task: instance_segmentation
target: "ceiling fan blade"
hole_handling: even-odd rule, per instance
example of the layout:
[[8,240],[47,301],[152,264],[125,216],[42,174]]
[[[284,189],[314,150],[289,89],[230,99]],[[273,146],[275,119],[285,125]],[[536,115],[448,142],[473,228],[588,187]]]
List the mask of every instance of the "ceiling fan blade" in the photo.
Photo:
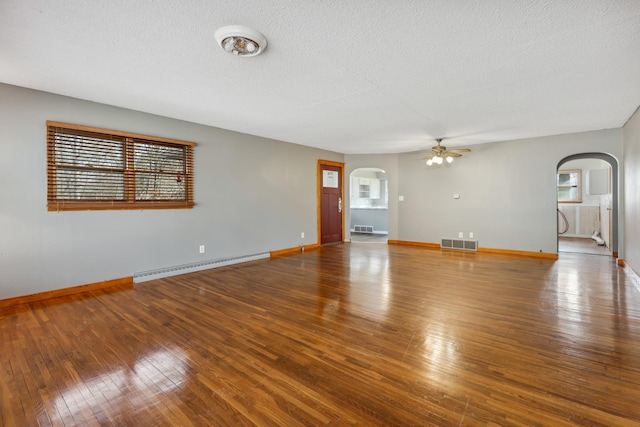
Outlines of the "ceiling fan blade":
[[471,150],[467,148],[463,148],[459,149],[451,149],[447,151],[454,152],[470,152]]
[[455,157],[460,157],[463,155],[450,151],[446,151],[448,152],[444,152],[443,155],[444,157],[448,156]]

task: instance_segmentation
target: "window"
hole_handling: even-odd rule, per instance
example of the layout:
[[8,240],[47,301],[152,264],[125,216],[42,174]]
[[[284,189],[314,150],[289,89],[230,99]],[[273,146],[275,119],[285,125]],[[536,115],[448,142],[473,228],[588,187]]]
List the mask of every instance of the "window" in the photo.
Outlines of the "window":
[[582,198],[581,181],[581,170],[566,170],[557,172],[557,192],[558,202],[573,203],[580,203]]
[[193,148],[196,143],[106,130],[57,122],[47,121],[47,176],[48,210],[136,209],[193,208]]

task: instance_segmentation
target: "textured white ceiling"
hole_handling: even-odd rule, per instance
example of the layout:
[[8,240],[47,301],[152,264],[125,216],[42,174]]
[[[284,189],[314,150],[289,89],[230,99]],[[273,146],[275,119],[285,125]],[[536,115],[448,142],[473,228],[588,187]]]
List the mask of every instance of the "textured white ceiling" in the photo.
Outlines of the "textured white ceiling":
[[[344,153],[391,153],[430,148],[434,138],[452,138],[445,144],[453,147],[486,142],[621,127],[640,104],[640,0],[351,0],[347,1],[271,0],[0,0],[0,82],[41,90]],[[215,44],[214,32],[223,25],[247,25],[265,34],[269,46],[261,56],[248,58],[230,56]]]

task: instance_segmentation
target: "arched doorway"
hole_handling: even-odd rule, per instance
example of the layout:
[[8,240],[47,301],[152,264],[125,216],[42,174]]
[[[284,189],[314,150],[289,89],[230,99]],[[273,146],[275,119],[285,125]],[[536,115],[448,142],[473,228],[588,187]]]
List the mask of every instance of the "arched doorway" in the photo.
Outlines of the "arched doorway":
[[388,180],[386,172],[380,168],[358,168],[351,172],[349,183],[350,233],[352,242],[379,243],[387,243],[388,231]]
[[619,230],[618,220],[619,202],[618,198],[619,178],[618,162],[613,156],[603,153],[583,153],[569,156],[561,160],[557,166],[557,190],[558,200],[557,204],[558,222],[558,253],[571,252],[618,256]]

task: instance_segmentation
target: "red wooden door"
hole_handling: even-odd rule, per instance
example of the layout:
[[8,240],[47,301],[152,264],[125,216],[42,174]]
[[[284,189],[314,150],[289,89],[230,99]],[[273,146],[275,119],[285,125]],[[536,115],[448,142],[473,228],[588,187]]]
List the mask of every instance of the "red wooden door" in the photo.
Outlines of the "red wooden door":
[[338,166],[322,164],[321,167],[320,183],[321,187],[321,244],[340,242],[342,241],[342,217],[343,202],[342,197],[342,167]]

